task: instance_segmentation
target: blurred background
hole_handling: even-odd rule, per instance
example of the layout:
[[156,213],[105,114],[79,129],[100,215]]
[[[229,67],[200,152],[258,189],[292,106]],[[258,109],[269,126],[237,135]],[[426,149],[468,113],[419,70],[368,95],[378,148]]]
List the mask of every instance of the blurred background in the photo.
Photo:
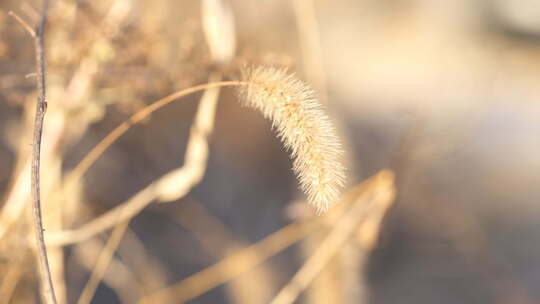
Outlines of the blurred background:
[[[350,238],[295,303],[540,303],[540,128],[540,1],[528,0],[291,0],[259,1],[225,0],[215,1],[53,0],[46,35],[49,104],[43,141],[42,187],[46,232],[78,228],[131,198],[136,193],[184,163],[184,156],[201,93],[190,95],[154,113],[115,142],[72,187],[58,195],[65,177],[102,138],[133,114],[158,99],[178,90],[210,81],[217,72],[224,79],[237,79],[244,63],[285,67],[313,86],[337,126],[347,151],[348,189],[387,167],[396,175],[396,198],[375,233],[376,243],[367,250],[356,237]],[[319,221],[304,237],[262,259],[260,250],[234,260],[225,273],[247,268],[228,278],[223,270],[186,283],[185,279],[219,262],[288,225],[318,218],[300,193],[289,156],[261,114],[239,105],[234,89],[221,89],[204,177],[187,195],[167,204],[151,204],[131,219],[93,291],[87,284],[112,234],[110,229],[77,243],[49,248],[60,303],[85,303],[79,298],[85,289],[90,303],[137,303],[147,298],[150,303],[268,303],[315,251],[336,223]],[[12,11],[32,25],[39,19],[40,1],[3,0],[0,4],[0,280],[0,303],[40,303],[38,273],[32,249],[28,164],[36,96],[33,40],[8,12]],[[158,301],[150,300],[157,292],[184,281],[183,294],[169,293]]]

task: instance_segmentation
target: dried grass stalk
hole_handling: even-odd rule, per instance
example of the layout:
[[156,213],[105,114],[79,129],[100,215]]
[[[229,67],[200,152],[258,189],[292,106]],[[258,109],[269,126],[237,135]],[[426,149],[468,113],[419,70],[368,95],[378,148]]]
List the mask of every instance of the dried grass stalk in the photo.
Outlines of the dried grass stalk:
[[324,112],[313,91],[307,85],[285,70],[265,67],[243,69],[243,79],[248,85],[240,87],[240,95],[245,105],[261,110],[265,117],[271,120],[280,138],[293,157],[293,169],[300,181],[301,188],[307,195],[310,202],[320,211],[326,211],[331,203],[337,199],[340,188],[344,185],[345,171],[341,161],[342,149],[330,120]]
[[214,63],[223,64],[229,63],[234,57],[236,49],[236,37],[235,32],[234,16],[228,4],[222,0],[204,0],[201,2],[202,22],[203,28],[205,35],[206,41],[208,45],[211,57]]
[[336,222],[335,226],[311,257],[305,263],[289,282],[270,303],[273,304],[290,304],[294,303],[302,291],[305,290],[335,255],[344,245],[360,224],[369,218],[371,213],[385,212],[392,203],[395,197],[394,175],[392,171],[387,170],[383,170],[374,177],[370,188],[365,191],[362,191],[354,201],[352,207]]
[[[352,204],[372,193],[374,188],[390,186],[388,183],[381,185],[381,179],[391,178],[385,170],[375,176],[370,178],[348,191],[340,197],[340,204],[320,217],[304,221],[296,221],[267,236],[261,240],[234,253],[214,264],[176,283],[143,298],[138,304],[155,303],[165,303],[166,297],[174,297],[177,302],[183,303],[194,299],[199,296],[220,285],[228,282],[241,274],[258,266],[271,257],[311,234],[316,233],[323,227],[323,223],[330,225],[336,225],[350,210]],[[366,212],[372,209],[365,207]]]

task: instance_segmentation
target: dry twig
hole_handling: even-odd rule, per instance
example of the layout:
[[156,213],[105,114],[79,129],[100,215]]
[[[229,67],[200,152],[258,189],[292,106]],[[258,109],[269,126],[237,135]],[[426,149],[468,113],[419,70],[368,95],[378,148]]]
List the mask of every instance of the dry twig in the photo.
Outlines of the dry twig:
[[36,62],[38,97],[36,108],[32,155],[32,189],[33,199],[34,221],[38,246],[39,256],[42,274],[42,280],[44,281],[46,297],[50,303],[57,303],[49,265],[44,237],[44,230],[42,220],[40,196],[40,153],[44,119],[47,106],[46,93],[45,64],[44,33],[47,19],[48,0],[44,0],[42,10],[40,21],[36,27],[34,36],[36,56]]
[[33,206],[34,224],[37,243],[41,277],[45,290],[44,295],[48,302],[53,303],[57,303],[52,280],[44,237],[44,230],[42,220],[40,196],[40,162],[41,142],[43,130],[44,119],[47,106],[46,93],[44,32],[47,20],[48,0],[44,0],[42,6],[41,16],[39,21],[34,30],[21,18],[13,13],[10,13],[25,29],[34,39],[37,81],[38,99],[37,98],[34,126],[32,150],[31,187]]

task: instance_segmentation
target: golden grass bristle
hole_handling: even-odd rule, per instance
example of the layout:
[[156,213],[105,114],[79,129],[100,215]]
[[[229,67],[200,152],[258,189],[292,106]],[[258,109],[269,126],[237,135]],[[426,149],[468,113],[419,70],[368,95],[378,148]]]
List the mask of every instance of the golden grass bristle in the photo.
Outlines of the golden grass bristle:
[[344,183],[345,171],[341,161],[342,149],[333,126],[316,97],[314,92],[307,85],[285,70],[268,67],[258,67],[243,69],[243,80],[249,84],[240,87],[240,94],[243,104],[260,110],[266,118],[270,119],[282,142],[291,153],[293,160],[293,170],[299,179],[301,189],[307,194],[309,202],[316,207],[318,211],[326,211],[331,203],[336,200]]

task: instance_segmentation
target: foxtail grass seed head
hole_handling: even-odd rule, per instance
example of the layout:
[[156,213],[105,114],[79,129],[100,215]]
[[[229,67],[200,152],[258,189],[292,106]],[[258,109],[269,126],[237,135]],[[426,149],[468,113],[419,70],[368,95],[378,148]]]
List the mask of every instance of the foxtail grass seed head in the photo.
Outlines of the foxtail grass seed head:
[[293,170],[298,177],[301,189],[307,194],[309,202],[316,207],[318,211],[326,211],[331,203],[336,200],[344,183],[345,175],[341,159],[343,151],[336,135],[335,129],[316,98],[314,91],[307,85],[285,70],[267,67],[257,67],[243,69],[243,80],[248,84],[240,88],[240,95],[244,105],[260,110],[266,118],[270,119],[284,145],[291,153],[293,160]]

